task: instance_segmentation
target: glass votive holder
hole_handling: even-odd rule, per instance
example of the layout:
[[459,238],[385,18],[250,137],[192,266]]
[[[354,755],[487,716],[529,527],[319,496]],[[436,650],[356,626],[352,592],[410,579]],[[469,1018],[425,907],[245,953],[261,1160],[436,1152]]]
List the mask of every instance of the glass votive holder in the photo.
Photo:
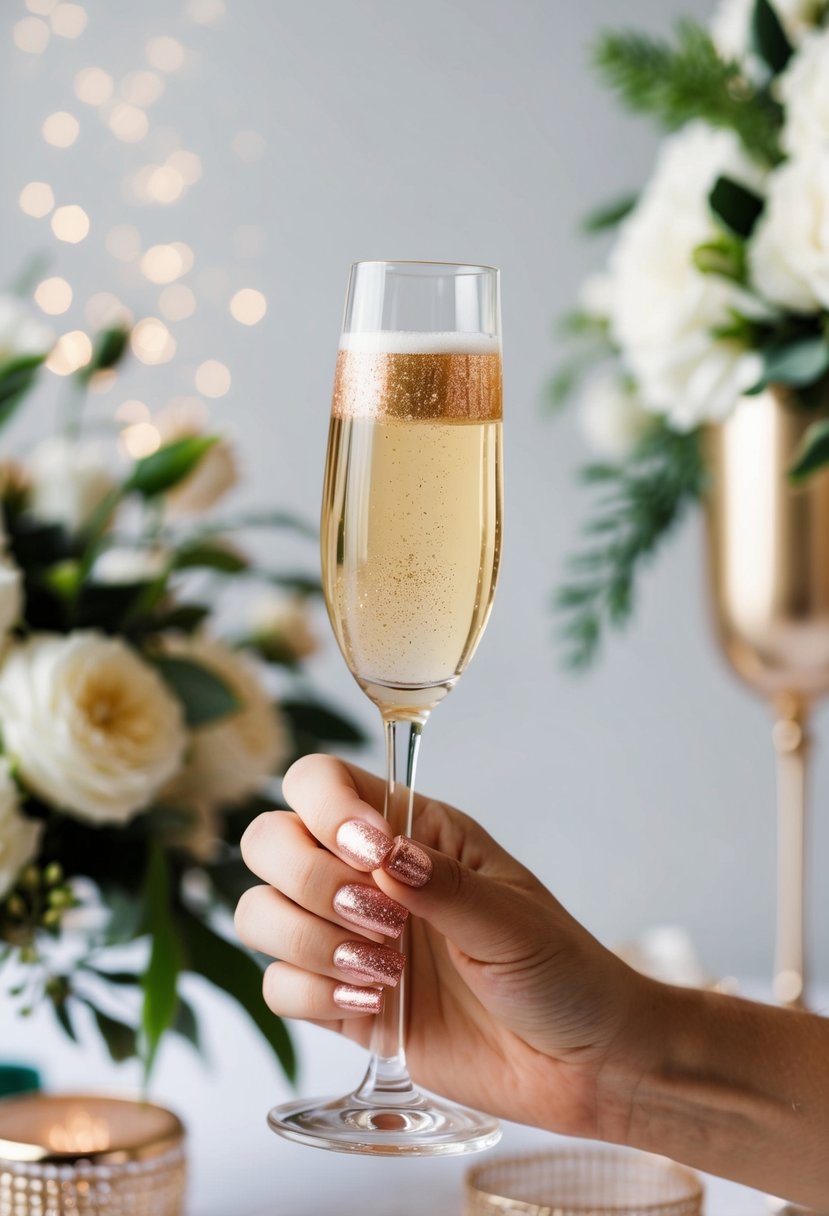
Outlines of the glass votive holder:
[[704,1186],[695,1172],[666,1158],[623,1148],[580,1145],[520,1156],[495,1158],[466,1172],[463,1216],[648,1216],[701,1216]]
[[36,1095],[0,1100],[0,1216],[152,1216],[183,1216],[185,1199],[186,1169],[183,1126],[172,1112],[148,1103],[91,1095]]

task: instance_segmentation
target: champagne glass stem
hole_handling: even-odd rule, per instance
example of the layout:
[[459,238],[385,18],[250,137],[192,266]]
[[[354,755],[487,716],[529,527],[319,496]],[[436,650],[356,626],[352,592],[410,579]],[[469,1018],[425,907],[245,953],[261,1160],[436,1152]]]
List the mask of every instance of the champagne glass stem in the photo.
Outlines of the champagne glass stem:
[[[383,1010],[376,1018],[372,1041],[372,1058],[368,1072],[358,1092],[361,1097],[370,1092],[375,1098],[382,1094],[399,1096],[414,1092],[406,1064],[404,1030],[406,1002],[406,978],[405,973],[396,988],[386,990]],[[384,815],[394,835],[411,835],[416,768],[423,726],[421,722],[384,717],[387,764],[387,780]],[[402,951],[408,933],[408,927],[395,946]],[[401,778],[405,772],[405,783]]]
[[805,1007],[805,831],[808,754],[811,740],[807,727],[807,711],[801,700],[787,699],[778,703],[773,735],[777,758],[778,825],[777,874],[777,929],[774,971],[774,996],[779,1003],[792,1007]]

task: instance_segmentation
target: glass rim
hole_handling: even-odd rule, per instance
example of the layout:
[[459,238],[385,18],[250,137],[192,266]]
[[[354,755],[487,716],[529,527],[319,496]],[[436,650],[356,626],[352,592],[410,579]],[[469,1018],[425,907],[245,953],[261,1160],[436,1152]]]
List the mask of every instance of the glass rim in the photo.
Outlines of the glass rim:
[[466,274],[500,274],[500,268],[490,264],[412,259],[359,259],[351,263],[351,269],[363,266],[411,266],[445,268]]

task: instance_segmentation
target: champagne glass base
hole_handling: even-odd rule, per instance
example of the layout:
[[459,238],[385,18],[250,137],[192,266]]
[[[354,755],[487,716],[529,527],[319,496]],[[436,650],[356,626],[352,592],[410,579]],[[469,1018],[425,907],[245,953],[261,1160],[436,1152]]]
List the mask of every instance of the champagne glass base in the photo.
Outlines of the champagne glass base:
[[287,1138],[310,1146],[334,1151],[387,1156],[435,1156],[467,1154],[481,1151],[495,1145],[501,1137],[501,1126],[495,1118],[412,1089],[407,1093],[405,1102],[395,1102],[393,1094],[387,1103],[366,1100],[353,1093],[340,1098],[301,1100],[275,1107],[267,1116],[271,1130]]

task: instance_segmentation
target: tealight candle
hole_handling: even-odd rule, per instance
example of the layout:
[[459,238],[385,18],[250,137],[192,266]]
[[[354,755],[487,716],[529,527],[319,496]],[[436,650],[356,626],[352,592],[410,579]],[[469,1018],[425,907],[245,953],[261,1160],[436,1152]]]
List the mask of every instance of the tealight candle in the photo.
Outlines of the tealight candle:
[[67,1212],[82,1216],[182,1216],[185,1188],[184,1128],[178,1118],[166,1109],[151,1104],[99,1096],[35,1094],[0,1100],[0,1216],[62,1216]]

